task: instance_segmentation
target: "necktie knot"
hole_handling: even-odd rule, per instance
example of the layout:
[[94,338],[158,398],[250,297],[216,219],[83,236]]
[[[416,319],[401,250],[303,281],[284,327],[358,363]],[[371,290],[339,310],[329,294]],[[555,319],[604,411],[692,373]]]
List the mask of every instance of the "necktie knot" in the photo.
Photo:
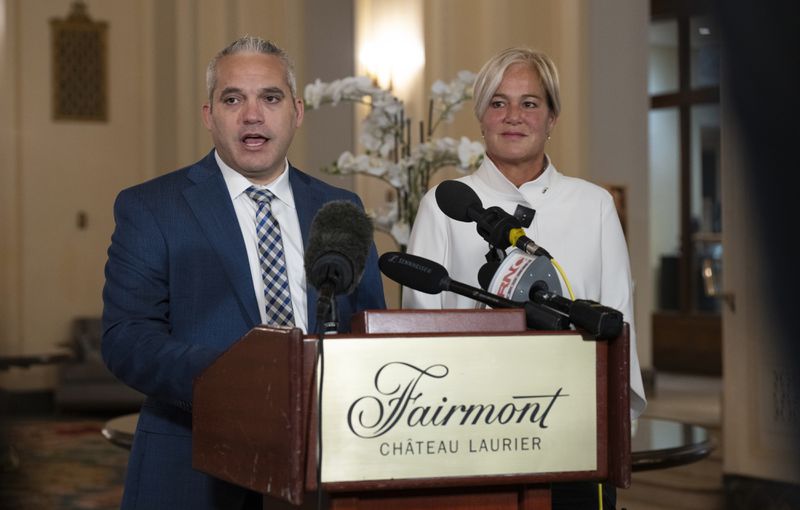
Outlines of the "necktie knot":
[[264,203],[269,204],[276,196],[269,190],[264,188],[262,189],[256,188],[255,186],[251,186],[245,190],[245,193],[254,201],[259,204],[263,204]]

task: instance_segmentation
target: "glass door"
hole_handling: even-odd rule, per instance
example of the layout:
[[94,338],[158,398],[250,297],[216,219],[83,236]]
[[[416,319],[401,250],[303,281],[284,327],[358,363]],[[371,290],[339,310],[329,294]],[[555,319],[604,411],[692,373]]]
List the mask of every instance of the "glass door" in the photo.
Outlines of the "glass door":
[[715,294],[722,271],[720,172],[719,37],[708,2],[651,0],[651,13],[648,84],[651,103],[649,117],[651,266],[654,275],[656,311],[653,316],[653,363],[656,370],[716,375],[721,374],[721,335],[720,302]]

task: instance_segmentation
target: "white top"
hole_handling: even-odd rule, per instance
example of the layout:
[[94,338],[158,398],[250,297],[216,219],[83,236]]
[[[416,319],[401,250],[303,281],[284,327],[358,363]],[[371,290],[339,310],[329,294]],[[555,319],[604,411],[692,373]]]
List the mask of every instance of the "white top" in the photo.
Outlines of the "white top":
[[258,252],[255,218],[258,206],[244,191],[251,186],[271,191],[277,197],[270,202],[272,214],[279,223],[287,267],[290,292],[295,322],[295,326],[306,332],[308,327],[307,297],[303,242],[293,194],[289,180],[288,164],[287,160],[284,170],[279,177],[266,186],[256,185],[224,163],[215,150],[215,157],[227,186],[237,217],[245,244],[254,289],[258,303],[262,323],[266,323],[266,306],[264,292],[265,285],[262,278]]
[[[485,157],[480,168],[471,175],[457,179],[470,186],[480,198],[484,208],[498,206],[512,215],[519,204],[536,210],[531,226],[525,229],[527,236],[550,253],[562,267],[577,299],[589,299],[621,311],[630,326],[630,374],[632,419],[643,413],[646,404],[636,346],[630,265],[627,247],[612,197],[605,189],[581,179],[564,176],[550,163],[540,177],[517,188],[500,172],[489,158]],[[421,202],[408,245],[408,252],[431,260],[443,265],[453,280],[478,287],[478,271],[485,262],[489,244],[477,233],[475,222],[461,222],[449,218],[438,208],[434,188],[427,193]],[[433,295],[403,287],[403,307],[433,309],[480,307],[479,302],[447,291]],[[562,281],[563,294],[569,297],[566,285]]]

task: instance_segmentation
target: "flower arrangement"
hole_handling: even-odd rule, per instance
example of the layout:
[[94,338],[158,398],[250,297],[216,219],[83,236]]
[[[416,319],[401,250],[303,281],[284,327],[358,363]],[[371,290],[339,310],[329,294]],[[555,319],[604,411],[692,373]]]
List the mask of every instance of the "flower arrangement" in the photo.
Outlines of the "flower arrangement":
[[336,161],[322,170],[335,175],[362,174],[380,179],[394,188],[396,197],[386,213],[374,215],[376,228],[389,233],[403,249],[407,244],[411,228],[421,200],[428,188],[430,179],[435,172],[444,167],[453,166],[463,173],[476,169],[483,159],[484,146],[463,136],[459,141],[449,137],[433,138],[436,129],[443,123],[451,122],[455,113],[470,99],[475,75],[468,71],[460,71],[451,83],[438,81],[432,85],[428,111],[427,128],[423,121],[419,121],[418,144],[412,144],[412,120],[406,117],[403,103],[389,91],[378,87],[368,77],[348,77],[328,83],[318,80],[306,86],[304,96],[307,109],[316,109],[329,104],[334,106],[344,101],[369,105],[369,112],[361,123],[360,143],[364,148],[364,154],[355,155],[349,151],[343,152]]

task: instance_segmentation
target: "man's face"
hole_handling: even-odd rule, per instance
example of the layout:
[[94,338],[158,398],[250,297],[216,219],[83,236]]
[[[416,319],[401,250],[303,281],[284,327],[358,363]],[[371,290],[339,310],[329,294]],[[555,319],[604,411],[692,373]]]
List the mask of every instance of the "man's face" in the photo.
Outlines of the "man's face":
[[212,102],[203,106],[204,124],[210,132],[217,152],[226,164],[253,182],[263,184],[271,182],[282,172],[286,155],[296,130],[301,125],[304,111],[302,101],[292,97],[287,81],[283,62],[276,56],[257,53],[240,53],[224,57],[217,62],[217,82],[213,91]]

